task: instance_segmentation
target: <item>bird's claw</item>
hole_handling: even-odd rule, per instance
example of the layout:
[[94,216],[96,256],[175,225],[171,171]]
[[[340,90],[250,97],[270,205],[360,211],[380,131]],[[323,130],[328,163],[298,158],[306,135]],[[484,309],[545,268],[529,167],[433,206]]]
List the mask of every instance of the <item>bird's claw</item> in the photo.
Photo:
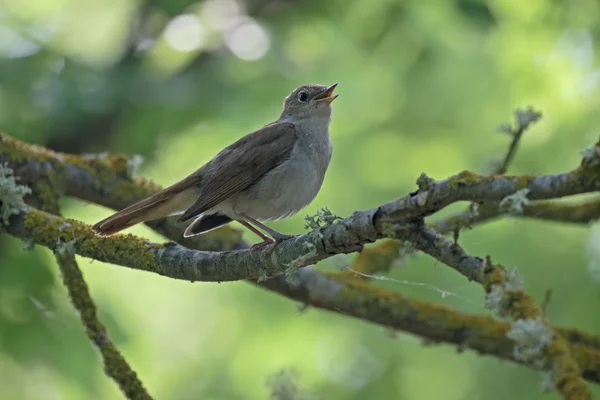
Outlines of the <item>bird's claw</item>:
[[265,240],[261,242],[257,243],[256,243],[250,247],[250,250],[253,251],[264,247],[271,244],[275,243],[274,241],[269,239],[270,240]]
[[261,242],[255,244],[250,247],[250,250],[256,250],[272,244],[275,245],[283,241],[291,238],[295,236],[292,235],[278,234],[277,235],[273,235],[274,240],[269,238],[264,240]]

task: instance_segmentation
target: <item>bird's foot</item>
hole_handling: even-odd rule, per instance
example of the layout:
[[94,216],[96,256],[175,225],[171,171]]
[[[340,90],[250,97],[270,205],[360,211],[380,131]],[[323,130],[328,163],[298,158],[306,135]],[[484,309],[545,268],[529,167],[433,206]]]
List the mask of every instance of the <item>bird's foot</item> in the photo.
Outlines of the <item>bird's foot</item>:
[[250,247],[250,250],[256,250],[272,244],[275,245],[283,241],[291,238],[295,236],[291,235],[287,235],[278,233],[274,235],[273,234],[273,239],[267,237],[261,242],[255,244]]
[[257,243],[256,243],[250,247],[250,249],[251,251],[259,249],[271,244],[276,243],[271,239],[266,239],[261,242]]

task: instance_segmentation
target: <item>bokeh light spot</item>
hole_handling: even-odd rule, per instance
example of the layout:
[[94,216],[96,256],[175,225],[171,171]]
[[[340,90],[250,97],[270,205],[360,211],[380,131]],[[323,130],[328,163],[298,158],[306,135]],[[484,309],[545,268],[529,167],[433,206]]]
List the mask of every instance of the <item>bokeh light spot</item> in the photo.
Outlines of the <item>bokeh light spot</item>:
[[264,29],[257,23],[254,20],[248,19],[228,31],[225,36],[225,40],[228,47],[234,55],[243,60],[251,61],[262,58],[266,53],[270,46],[270,38]]
[[165,30],[164,39],[172,48],[181,52],[190,52],[203,47],[206,37],[206,30],[200,21],[196,16],[189,14],[185,14],[176,17],[170,21]]
[[224,31],[232,27],[232,26],[239,18],[242,12],[241,8],[237,1],[233,0],[207,0],[202,5],[202,14],[204,22],[211,28],[220,31]]

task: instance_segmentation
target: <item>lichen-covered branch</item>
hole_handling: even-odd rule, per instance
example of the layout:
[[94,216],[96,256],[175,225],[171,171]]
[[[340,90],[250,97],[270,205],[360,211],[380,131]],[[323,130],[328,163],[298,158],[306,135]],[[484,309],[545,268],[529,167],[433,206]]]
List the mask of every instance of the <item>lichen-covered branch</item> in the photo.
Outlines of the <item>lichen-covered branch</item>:
[[[575,223],[586,223],[600,217],[600,200],[596,199],[568,205],[558,201],[528,201],[519,203],[520,212],[513,216],[524,217]],[[478,224],[491,221],[507,214],[507,210],[500,206],[510,195],[499,201],[473,202],[468,209],[429,223],[438,233],[445,234],[453,233],[457,240],[459,232],[465,227],[471,227]],[[398,252],[402,249],[403,245],[401,241],[387,241],[369,249],[358,256],[350,270],[370,274],[387,270],[398,257]],[[512,139],[503,160],[494,169],[494,174],[502,174],[506,172],[516,153],[520,141],[524,133],[532,123],[538,122],[542,114],[529,107],[527,110],[515,110],[515,125],[505,124],[498,127],[498,131],[511,135]],[[422,201],[426,201],[429,195],[428,190],[436,182],[424,175],[417,181],[421,190]],[[598,158],[597,145],[587,148],[588,159]],[[581,172],[586,172],[583,168],[590,165],[586,162],[584,153],[584,159]],[[593,176],[597,171],[588,171]],[[530,190],[524,187],[528,194]]]
[[[266,280],[262,286],[296,300],[314,307],[369,321],[387,327],[414,334],[433,342],[456,344],[460,350],[468,349],[537,368],[544,367],[526,359],[517,357],[514,352],[515,342],[507,336],[512,326],[507,322],[496,320],[487,316],[467,315],[443,305],[425,302],[382,289],[374,287],[365,281],[348,277],[342,280],[338,275],[324,275],[310,268],[304,268],[294,272],[293,280],[296,285],[286,285],[286,277],[280,276]],[[595,346],[589,346],[591,338],[586,339],[584,334],[568,328],[554,328],[562,335],[570,340],[569,346],[586,379],[600,383],[600,349]]]
[[145,389],[143,384],[109,337],[104,326],[98,319],[95,305],[91,297],[86,283],[73,255],[68,252],[68,248],[59,248],[55,250],[55,257],[60,268],[63,281],[68,290],[69,296],[75,308],[79,311],[82,322],[90,339],[98,348],[102,357],[106,374],[116,382],[128,400],[151,400],[152,398]]
[[[600,218],[600,198],[595,198],[569,202],[557,200],[553,200],[533,201],[523,205],[522,212],[511,217],[532,219],[575,224],[588,224]],[[445,234],[451,233],[457,225],[473,227],[480,224],[487,223],[506,216],[506,213],[501,210],[498,203],[485,203],[479,206],[475,214],[469,211],[460,212],[444,218],[429,222],[430,226],[440,233]]]
[[[127,240],[123,240],[124,234],[106,238],[96,236],[87,225],[77,221],[69,221],[69,225],[65,227],[65,221],[61,218],[30,208],[11,219],[8,229],[9,233],[22,238],[27,238],[37,244],[52,248],[63,238],[77,238],[72,247],[77,254],[102,261],[156,273],[173,278],[194,281],[226,281],[261,278],[287,272],[291,269],[307,266],[336,254],[354,252],[360,249],[362,244],[370,243],[386,235],[386,223],[378,224],[378,219],[373,216],[379,211],[375,209],[356,213],[341,222],[321,228],[317,231],[298,236],[283,242],[276,246],[255,251],[233,251],[213,252],[194,250],[179,245],[175,243],[157,244],[129,235]],[[465,271],[459,271],[472,279],[471,275]],[[384,219],[386,215],[380,214],[380,219]]]
[[9,234],[55,250],[57,243],[72,241],[71,248],[77,254],[101,261],[155,273],[177,279],[193,281],[210,281],[217,282],[250,279],[261,279],[313,264],[317,261],[339,253],[354,252],[360,248],[360,243],[374,241],[378,236],[372,225],[367,222],[370,216],[368,212],[347,219],[347,224],[337,224],[322,228],[320,232],[313,232],[287,240],[272,248],[258,250],[228,251],[219,252],[194,250],[182,246],[174,242],[163,244],[152,243],[132,235],[117,235],[109,237],[97,237],[88,225],[78,221],[61,218],[27,206],[19,214],[12,216],[6,229]]
[[[87,284],[72,252],[73,244],[77,239],[66,240],[68,241],[57,242],[54,251],[55,258],[59,267],[62,279],[74,308],[77,310],[88,337],[99,350],[103,361],[105,373],[115,381],[128,400],[152,400],[144,385],[111,340],[104,326],[98,318],[96,306],[91,296]],[[59,193],[55,189],[47,178],[37,179],[33,186],[32,196],[28,196],[28,202],[37,204],[41,208],[60,217],[58,202]],[[40,196],[40,193],[55,194],[52,196]],[[61,227],[61,231],[68,226],[66,222]]]
[[592,192],[600,190],[599,171],[595,169],[580,167],[570,172],[561,174],[516,176],[500,175],[482,175],[466,171],[441,181],[428,180],[420,187],[418,192],[409,195],[403,198],[391,201],[378,208],[390,220],[402,218],[418,218],[430,215],[455,202],[466,201],[481,203],[488,202],[498,202],[520,191],[527,190],[527,199],[532,200],[554,199],[572,195]]
[[[588,224],[600,218],[600,197],[573,202],[567,202],[556,200],[547,200],[531,202],[523,206],[523,213],[513,216],[519,218],[526,218],[576,224]],[[401,240],[389,239],[365,249],[356,258],[349,269],[340,272],[341,275],[352,275],[358,277],[353,271],[369,275],[387,271],[395,261],[402,257],[402,249],[404,244]],[[497,202],[485,203],[478,207],[475,214],[470,210],[462,211],[428,223],[438,233],[446,235],[468,227],[472,228],[478,225],[491,222],[506,215],[499,207]]]
[[600,198],[596,198],[583,200],[578,202],[572,202],[568,203],[555,201],[547,201],[533,202],[524,206],[522,216],[526,218],[569,223],[588,224],[600,218]]
[[412,224],[405,224],[397,229],[398,236],[403,240],[409,240],[415,247],[456,270],[471,280],[479,282],[485,289],[488,296],[488,306],[498,311],[501,316],[509,316],[513,321],[511,328],[507,335],[515,341],[514,357],[538,364],[553,373],[553,380],[558,391],[567,399],[591,399],[591,395],[581,379],[581,372],[577,363],[570,351],[565,339],[551,328],[545,319],[542,311],[530,295],[523,290],[517,276],[501,265],[492,263],[490,258],[486,261],[468,254],[460,246],[441,235],[431,228],[417,222]]
[[[186,280],[221,281],[252,278],[272,275],[283,272],[290,267],[298,267],[310,265],[333,254],[357,251],[365,244],[390,235],[385,232],[387,224],[428,215],[456,201],[466,200],[479,202],[498,201],[526,188],[530,199],[559,197],[596,190],[599,185],[595,169],[581,167],[564,174],[517,177],[498,175],[486,176],[465,172],[445,180],[437,182],[425,177],[419,180],[419,191],[370,210],[357,212],[352,216],[338,223],[324,227],[317,232],[300,236],[286,241],[272,249],[254,252],[203,253],[174,246],[143,245],[149,250],[145,259],[137,263],[139,268]],[[135,181],[130,178],[125,157],[80,157],[55,153],[39,147],[28,145],[3,135],[0,139],[0,160],[5,160],[26,180],[30,181],[41,175],[53,175],[55,182],[63,182],[65,193],[105,205],[118,208],[158,190],[156,186],[144,181]],[[36,229],[37,240],[42,244],[54,239],[54,225],[49,220],[43,229]],[[109,255],[108,262],[136,265]],[[166,226],[162,220],[149,224],[155,227]],[[235,244],[229,243],[229,248],[243,247],[238,240]],[[121,240],[113,238],[114,244],[125,246]],[[196,240],[210,242],[209,238],[200,237]],[[101,239],[89,237],[87,242],[94,242]],[[30,213],[28,219],[34,218],[35,213]],[[28,236],[32,232],[21,232]]]
[[[291,277],[282,275],[264,280],[260,285],[295,300],[317,307],[355,317],[391,328],[415,334],[434,342],[457,344],[462,349],[470,349],[527,365],[532,364],[527,360],[517,358],[513,352],[515,344],[506,334],[510,328],[509,324],[497,321],[490,317],[467,315],[442,305],[428,303],[375,287],[365,282],[355,279],[342,279],[337,276],[327,276],[309,267],[290,271]],[[88,229],[86,225],[30,209],[22,214],[35,213],[35,219],[49,218],[41,222],[64,227],[56,237],[53,248],[57,251],[75,236],[81,238],[67,247],[72,250],[85,249],[93,246],[106,249],[106,253],[120,253],[122,249],[113,243],[85,243],[88,239],[84,231]],[[575,340],[573,345],[578,347],[578,357],[584,376],[600,383],[600,350],[588,346]],[[114,242],[138,242],[127,249],[138,256],[147,253],[148,248],[133,246],[154,245],[131,236]],[[23,229],[21,221],[10,225],[8,232],[12,234]],[[26,218],[19,215],[12,218],[18,220]],[[107,260],[104,252],[98,259]],[[99,240],[108,241],[112,238],[102,238]],[[91,307],[88,305],[84,308],[89,311]]]
[[[43,177],[49,177],[60,193],[113,209],[120,209],[159,191],[162,187],[144,178],[132,178],[129,158],[123,155],[74,155],[52,151],[46,148],[17,140],[0,132],[0,164],[5,163],[12,169],[21,182],[30,185]],[[226,226],[209,233],[185,240],[182,244],[207,250],[227,250],[248,247],[241,239],[241,233],[236,229]],[[183,227],[169,223],[162,219],[147,224],[164,234],[168,233],[182,237]]]
[[[527,201],[520,205],[520,212],[511,216],[574,223],[587,223],[600,217],[600,199],[593,199],[575,203],[568,204],[558,201]],[[500,208],[502,201],[496,202],[474,203],[466,210],[435,221],[428,224],[440,233],[445,234],[454,233],[456,238],[463,228],[494,220],[505,215],[507,210]],[[347,271],[339,272],[343,275],[353,274],[352,270],[363,274],[364,279],[371,274],[388,270],[393,262],[399,258],[398,252],[403,246],[402,241],[386,241],[363,252],[357,257],[351,268]],[[529,108],[524,110],[519,109],[515,111],[515,125],[507,124],[500,125],[496,130],[509,134],[512,138],[506,153],[503,158],[494,168],[493,174],[504,174],[515,156],[518,146],[523,135],[530,125],[538,121],[541,117],[541,113]],[[598,158],[598,146],[594,145],[583,152],[585,166],[585,158]],[[420,188],[426,189],[433,180],[424,175],[420,180]]]
[[[521,207],[523,213],[537,201],[596,191],[599,187],[597,151],[586,152],[581,166],[566,174],[527,176],[482,175],[465,172],[442,181],[435,181],[423,175],[418,181],[419,191],[371,210],[356,212],[353,216],[308,234],[292,238],[275,247],[254,252],[242,251],[212,253],[197,251],[190,248],[206,248],[223,250],[246,247],[234,229],[217,230],[215,236],[207,235],[185,243],[187,249],[176,244],[156,245],[132,236],[101,239],[93,236],[85,224],[70,220],[71,225],[57,235],[56,230],[65,221],[30,208],[12,217],[8,232],[19,237],[32,237],[37,243],[53,247],[62,234],[74,234],[81,239],[74,243],[74,250],[83,255],[91,255],[98,259],[189,280],[226,280],[250,278],[255,279],[278,275],[260,284],[283,294],[322,308],[344,310],[341,303],[348,301],[346,293],[357,311],[344,313],[419,334],[407,321],[393,325],[396,316],[386,308],[386,300],[395,299],[399,311],[406,306],[406,301],[400,301],[395,294],[375,289],[366,282],[329,277],[309,268],[295,270],[335,254],[360,250],[363,244],[385,237],[415,240],[398,233],[399,226],[408,226],[454,202],[465,201],[481,203],[490,208],[490,219],[497,213],[492,206],[500,203],[515,208]],[[30,182],[41,176],[51,176],[54,182],[63,186],[66,194],[114,208],[121,208],[158,190],[157,186],[143,180],[134,180],[129,176],[125,157],[75,156],[55,153],[0,135],[0,161],[6,161],[24,181]],[[577,378],[571,380],[570,350],[587,378],[599,376],[594,365],[597,350],[576,342],[569,348],[557,334],[552,343],[558,342],[560,351],[549,355],[561,368],[555,374],[558,389],[565,393],[585,393]],[[472,279],[480,278],[486,267],[450,257],[448,263]],[[148,224],[171,239],[180,241],[183,228],[166,219]],[[281,276],[282,271],[303,281],[301,274],[310,274],[310,291],[306,284],[295,286]],[[361,301],[372,298],[372,309],[359,306]],[[442,320],[436,328],[440,331],[453,329]],[[327,289],[343,296],[339,297],[321,297]],[[511,352],[518,343],[507,338]],[[388,322],[378,320],[377,315],[386,316]],[[427,228],[421,225],[418,230],[425,233]],[[448,241],[455,251],[458,244]],[[44,229],[34,228],[40,222]],[[303,287],[302,296],[296,291]],[[513,353],[511,359],[519,359]],[[446,257],[451,253],[438,255]]]

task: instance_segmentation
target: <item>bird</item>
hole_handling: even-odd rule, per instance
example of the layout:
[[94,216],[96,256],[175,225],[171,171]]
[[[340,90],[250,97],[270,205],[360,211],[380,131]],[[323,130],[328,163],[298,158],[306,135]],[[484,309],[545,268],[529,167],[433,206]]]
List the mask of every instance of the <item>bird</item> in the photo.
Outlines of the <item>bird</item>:
[[110,236],[140,223],[179,214],[178,222],[192,221],[185,230],[183,236],[187,238],[205,233],[236,220],[263,240],[250,248],[257,249],[270,244],[276,244],[291,237],[268,227],[263,222],[278,220],[294,215],[311,203],[321,189],[332,155],[332,146],[329,130],[332,113],[332,103],[339,95],[333,93],[338,83],[328,86],[316,84],[302,85],[291,92],[284,100],[282,112],[277,120],[241,138],[223,149],[204,165],[186,177],[161,191],[123,209],[93,225],[92,230],[99,236]]

